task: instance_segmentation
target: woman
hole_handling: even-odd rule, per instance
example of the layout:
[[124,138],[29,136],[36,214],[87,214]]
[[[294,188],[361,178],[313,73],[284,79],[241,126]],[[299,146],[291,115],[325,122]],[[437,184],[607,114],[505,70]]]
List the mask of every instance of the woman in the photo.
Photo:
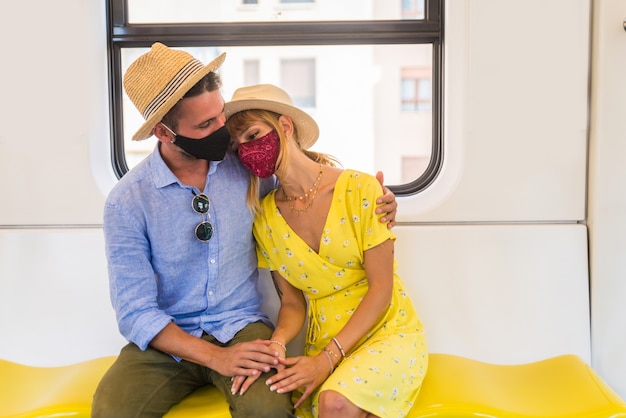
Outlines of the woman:
[[[301,394],[294,392],[296,415],[303,417],[402,417],[407,414],[416,398],[427,369],[427,346],[420,320],[396,270],[393,233],[376,218],[375,199],[381,192],[381,185],[372,175],[338,168],[331,157],[307,150],[318,138],[318,126],[308,114],[291,105],[291,100],[285,92],[273,85],[257,85],[238,89],[224,109],[231,138],[243,164],[254,175],[248,205],[256,214],[254,228],[260,267],[270,269],[281,303],[276,326],[269,344],[284,353],[286,344],[295,337],[308,319],[305,356],[281,358],[278,373],[266,381],[271,390],[282,393],[299,389]],[[259,177],[270,177],[274,173],[281,185],[259,202],[255,188]]]

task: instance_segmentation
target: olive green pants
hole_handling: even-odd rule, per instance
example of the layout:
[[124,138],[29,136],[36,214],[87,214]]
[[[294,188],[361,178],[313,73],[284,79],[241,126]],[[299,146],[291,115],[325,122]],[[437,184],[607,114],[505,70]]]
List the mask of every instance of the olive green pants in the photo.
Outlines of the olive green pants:
[[[117,359],[101,380],[94,396],[92,411],[92,418],[125,418],[162,417],[170,408],[199,387],[212,384],[219,389],[229,403],[231,415],[237,418],[272,418],[293,417],[293,406],[291,402],[290,394],[278,394],[269,390],[265,381],[275,370],[262,374],[244,395],[232,395],[230,390],[232,383],[230,377],[223,376],[210,369],[187,361],[178,362],[170,356],[152,348],[142,351],[134,344],[128,344],[121,351]],[[203,339],[221,346],[228,346],[247,341],[270,338],[272,330],[266,325],[258,321],[247,326],[226,344],[221,344],[211,335],[203,335]]]

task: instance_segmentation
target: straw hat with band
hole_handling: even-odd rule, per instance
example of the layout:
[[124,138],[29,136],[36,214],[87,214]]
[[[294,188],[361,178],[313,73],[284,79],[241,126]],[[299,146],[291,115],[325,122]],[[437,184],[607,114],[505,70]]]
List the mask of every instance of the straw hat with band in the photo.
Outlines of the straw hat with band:
[[152,134],[153,129],[172,108],[197,82],[210,72],[215,72],[225,60],[225,52],[220,55],[208,64],[204,65],[198,60],[185,51],[172,49],[160,43],[154,43],[149,51],[141,56],[131,64],[125,74],[123,83],[126,93],[144,118],[145,122],[133,136],[132,140],[141,140],[149,138]]
[[298,135],[297,139],[302,149],[308,149],[315,143],[319,136],[319,129],[317,124],[311,116],[293,105],[290,96],[283,90],[276,86],[269,84],[260,84],[240,88],[235,91],[230,102],[225,103],[225,115],[227,119],[234,114],[241,111],[255,109],[259,109],[268,110],[282,115],[286,115],[290,117],[296,127]]

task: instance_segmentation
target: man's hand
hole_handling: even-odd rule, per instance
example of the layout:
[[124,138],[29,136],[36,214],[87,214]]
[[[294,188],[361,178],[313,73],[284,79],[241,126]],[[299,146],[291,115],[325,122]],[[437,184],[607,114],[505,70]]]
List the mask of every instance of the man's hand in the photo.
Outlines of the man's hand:
[[281,368],[278,357],[284,357],[285,353],[278,349],[269,341],[260,339],[236,344],[228,347],[222,347],[187,333],[171,321],[166,327],[154,337],[150,344],[154,348],[163,352],[171,354],[216,371],[221,375],[230,377],[241,376],[258,378],[263,372],[267,372],[274,368]]
[[214,353],[210,360],[209,367],[224,376],[251,376],[258,377],[263,372],[269,372],[271,368],[279,365],[278,357],[284,355],[273,348],[270,348],[267,340],[257,340],[236,344],[229,347],[222,347]]
[[378,206],[375,213],[380,215],[380,221],[384,223],[386,222],[388,228],[392,228],[396,223],[395,218],[397,211],[397,203],[395,195],[384,185],[384,175],[381,171],[377,171],[376,177],[380,183],[383,188],[385,194],[377,199],[376,202]]
[[[234,376],[232,379],[231,393],[234,395],[235,394],[243,395],[252,384],[257,380],[260,375],[254,375],[250,376]],[[285,359],[286,353],[282,347],[278,347],[276,352],[279,359]],[[285,365],[281,364],[275,364],[270,367],[277,369],[275,370],[280,371],[285,369]],[[270,346],[273,341],[267,341]]]

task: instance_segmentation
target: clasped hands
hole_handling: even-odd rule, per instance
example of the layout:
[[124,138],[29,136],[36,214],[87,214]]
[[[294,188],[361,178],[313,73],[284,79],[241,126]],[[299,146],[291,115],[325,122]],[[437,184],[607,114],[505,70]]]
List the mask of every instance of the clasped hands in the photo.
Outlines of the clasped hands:
[[303,388],[303,393],[294,406],[298,407],[331,373],[331,368],[327,360],[323,355],[287,357],[282,346],[267,340],[256,340],[249,342],[243,343],[227,348],[228,353],[223,364],[226,368],[224,375],[232,377],[231,393],[243,395],[247,390],[260,376],[262,372],[269,372],[272,368],[277,370],[277,373],[266,380],[269,389],[278,393],[290,392],[299,388]]

